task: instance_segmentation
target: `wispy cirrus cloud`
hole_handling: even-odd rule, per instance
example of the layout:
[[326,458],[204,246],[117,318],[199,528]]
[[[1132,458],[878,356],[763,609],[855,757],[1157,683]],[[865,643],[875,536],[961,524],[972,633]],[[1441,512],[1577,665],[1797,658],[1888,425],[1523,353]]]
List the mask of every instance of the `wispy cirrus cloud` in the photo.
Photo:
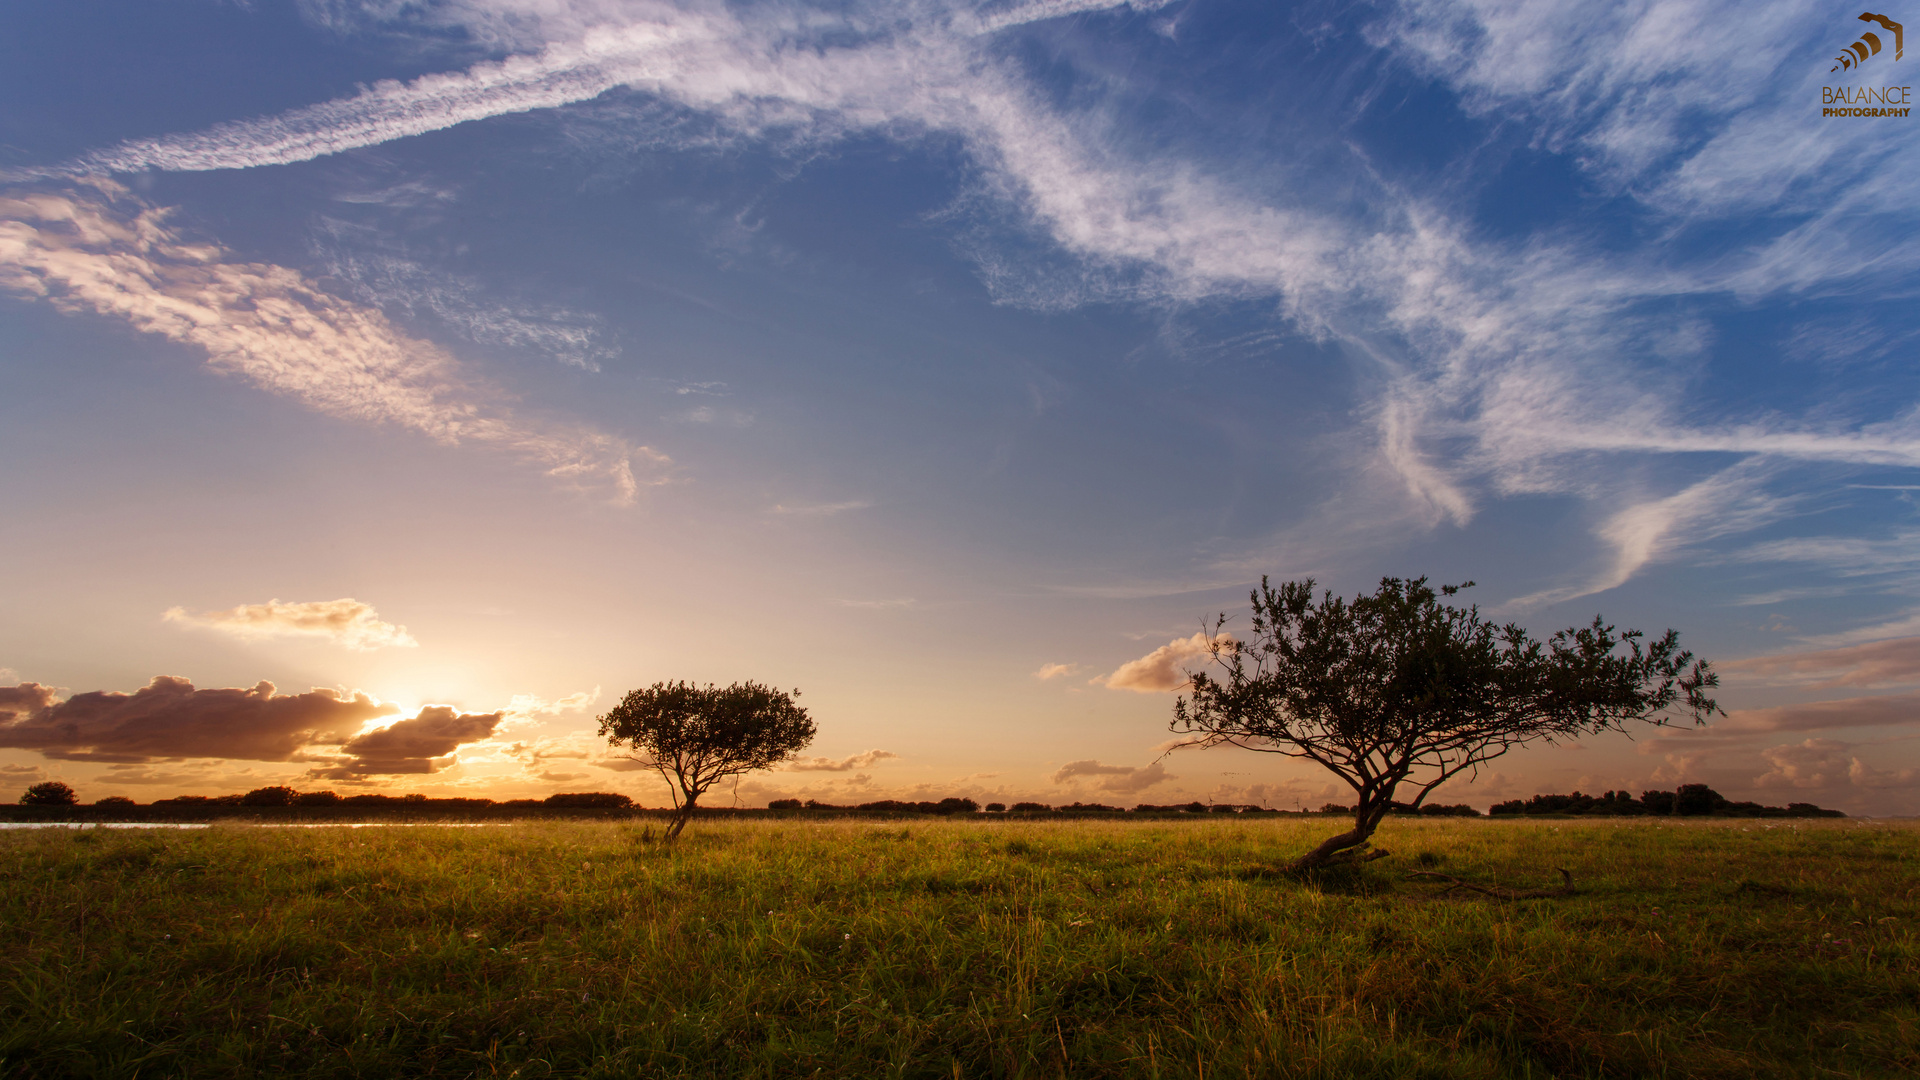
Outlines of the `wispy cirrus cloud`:
[[1163,764],[1157,761],[1145,766],[1113,766],[1090,759],[1065,763],[1049,777],[1051,783],[1058,785],[1090,780],[1098,790],[1119,794],[1134,794],[1160,783],[1178,778],[1167,772]]
[[1912,140],[1874,140],[1864,126],[1837,133],[1800,105],[1814,75],[1793,75],[1795,59],[1830,30],[1827,9],[1797,2],[1758,13],[1715,0],[1559,7],[1476,0],[1407,0],[1384,10],[1369,32],[1388,58],[1457,87],[1471,113],[1524,126],[1635,204],[1655,224],[1777,216],[1784,224],[1770,239],[1691,258],[1651,249],[1625,254],[1560,236],[1501,242],[1476,236],[1443,196],[1402,190],[1355,162],[1359,215],[1301,192],[1256,190],[1197,160],[1157,156],[1119,138],[1099,108],[1075,112],[1036,88],[997,41],[1013,28],[1065,14],[1121,10],[1098,2],[979,7],[925,3],[834,8],[570,4],[446,4],[418,17],[459,25],[526,53],[265,118],[109,147],[43,173],[252,167],[293,162],[494,116],[564,106],[623,86],[717,121],[733,138],[826,141],[852,131],[956,134],[977,164],[982,189],[1016,225],[1075,259],[1072,273],[1035,275],[998,250],[980,253],[981,276],[1002,300],[1046,308],[1110,298],[1181,304],[1209,297],[1273,298],[1301,331],[1342,344],[1367,380],[1374,451],[1355,471],[1395,492],[1398,517],[1421,528],[1468,522],[1488,493],[1560,492],[1592,501],[1605,554],[1533,601],[1608,589],[1686,546],[1772,517],[1765,478],[1726,473],[1659,491],[1616,481],[1618,460],[1729,455],[1760,461],[1920,466],[1920,414],[1909,408],[1873,423],[1828,415],[1728,419],[1693,404],[1707,330],[1673,304],[1713,296],[1741,301],[1820,288],[1857,288],[1864,275],[1907,272],[1920,256],[1898,239],[1910,231],[1915,180]]
[[667,459],[652,449],[576,425],[530,421],[516,415],[505,392],[466,370],[446,350],[400,333],[381,312],[335,297],[290,268],[236,260],[218,245],[185,238],[169,223],[167,210],[152,207],[107,181],[54,192],[21,191],[0,195],[0,289],[47,301],[65,312],[91,312],[123,320],[136,329],[206,350],[209,366],[334,417],[406,428],[448,445],[475,444],[500,448],[574,487],[603,492],[617,502],[631,502],[642,483],[656,483]]
[[1892,686],[1920,682],[1920,637],[1904,637],[1843,647],[1763,656],[1723,663],[1718,669],[1728,675],[1748,676],[1759,682],[1819,689]]
[[850,772],[871,767],[881,761],[900,758],[898,754],[880,749],[872,749],[865,752],[838,759],[816,756],[806,756],[794,758],[781,767],[786,771],[805,772]]
[[777,515],[801,517],[830,517],[843,513],[871,508],[874,504],[867,500],[847,500],[827,503],[782,503],[774,505],[770,512]]
[[263,604],[245,604],[229,609],[193,614],[178,606],[165,611],[163,619],[188,626],[209,629],[243,638],[303,637],[320,638],[356,651],[369,651],[387,647],[417,647],[418,643],[403,627],[381,620],[373,606],[349,597],[330,601],[284,602],[274,598]]

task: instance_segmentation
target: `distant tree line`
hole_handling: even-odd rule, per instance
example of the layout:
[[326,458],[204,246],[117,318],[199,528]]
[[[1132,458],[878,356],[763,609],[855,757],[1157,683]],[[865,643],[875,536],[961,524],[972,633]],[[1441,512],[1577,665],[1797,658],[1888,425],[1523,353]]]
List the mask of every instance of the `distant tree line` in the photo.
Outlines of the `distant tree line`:
[[1765,806],[1754,802],[1736,802],[1728,800],[1705,784],[1681,785],[1676,791],[1645,790],[1636,798],[1625,791],[1608,791],[1596,796],[1575,792],[1570,795],[1550,794],[1536,795],[1526,800],[1512,800],[1492,806],[1491,815],[1679,816],[1781,817],[1846,817],[1845,812],[1822,808],[1810,803],[1796,802],[1784,807]]
[[[618,793],[596,792],[558,793],[541,799],[527,798],[500,800],[482,797],[458,797],[436,798],[416,793],[397,795],[366,793],[343,796],[331,790],[302,791],[286,786],[268,786],[240,794],[212,796],[186,795],[156,800],[147,805],[166,808],[227,807],[329,807],[439,809],[448,810],[498,808],[638,809],[631,797]],[[81,806],[77,793],[66,783],[54,781],[34,784],[18,799],[21,805]],[[106,796],[89,805],[96,807],[133,807],[142,805],[125,796]]]
[[[434,810],[532,809],[644,810],[627,795],[607,792],[558,793],[545,797],[498,800],[482,797],[435,798],[416,793],[397,795],[370,793],[342,795],[330,790],[301,791],[289,786],[267,786],[236,795],[188,795],[156,800],[149,805],[157,808],[278,807]],[[1780,807],[1728,800],[1705,784],[1689,784],[1672,791],[1645,791],[1636,797],[1625,791],[1607,791],[1601,794],[1543,794],[1493,805],[1490,815],[1810,817],[1846,817],[1843,812],[1799,801]],[[1033,801],[979,803],[971,798],[949,797],[934,801],[879,800],[847,805],[792,798],[771,800],[767,808],[776,811],[815,811],[937,815],[976,814],[1060,814],[1115,813],[1163,814],[1281,814],[1286,812],[1251,804],[1189,802],[1181,804],[1138,804],[1132,807],[1080,802],[1057,806]],[[33,784],[18,800],[23,805],[80,806],[78,795],[67,783],[50,781]],[[1479,817],[1481,812],[1466,804],[1411,805],[1393,801],[1386,812],[1391,816]],[[124,796],[108,796],[89,804],[97,808],[132,807],[142,805]],[[1316,812],[1325,815],[1351,815],[1355,808],[1329,802]]]

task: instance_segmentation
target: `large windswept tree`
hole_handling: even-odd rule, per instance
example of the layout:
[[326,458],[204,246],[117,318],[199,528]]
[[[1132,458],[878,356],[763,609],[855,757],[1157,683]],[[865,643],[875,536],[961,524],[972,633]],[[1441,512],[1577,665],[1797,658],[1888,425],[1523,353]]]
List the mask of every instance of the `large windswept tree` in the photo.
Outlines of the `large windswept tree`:
[[634,751],[629,756],[657,772],[668,781],[676,812],[665,834],[668,840],[676,839],[692,815],[699,797],[721,779],[768,767],[785,760],[810,743],[816,732],[814,721],[793,700],[800,691],[784,692],[749,681],[722,688],[680,682],[662,683],[630,692],[614,710],[599,718],[599,733],[615,746],[629,746]]
[[1225,635],[1225,614],[1214,623],[1211,652],[1215,671],[1190,672],[1191,692],[1176,703],[1171,728],[1192,737],[1187,745],[1227,744],[1314,761],[1346,782],[1357,795],[1354,826],[1293,861],[1293,870],[1377,858],[1387,853],[1368,849],[1371,836],[1402,793],[1416,809],[1438,786],[1520,746],[1621,730],[1638,721],[1662,725],[1686,715],[1701,724],[1718,706],[1704,692],[1718,683],[1708,664],[1679,647],[1676,631],[1648,642],[1639,631],[1618,632],[1598,617],[1589,626],[1562,630],[1542,643],[1516,624],[1497,625],[1483,618],[1476,607],[1458,608],[1441,600],[1472,584],[1431,589],[1424,579],[1383,579],[1376,593],[1349,601],[1326,592],[1316,601],[1312,579],[1271,587],[1265,577],[1252,597],[1252,634],[1243,642]]

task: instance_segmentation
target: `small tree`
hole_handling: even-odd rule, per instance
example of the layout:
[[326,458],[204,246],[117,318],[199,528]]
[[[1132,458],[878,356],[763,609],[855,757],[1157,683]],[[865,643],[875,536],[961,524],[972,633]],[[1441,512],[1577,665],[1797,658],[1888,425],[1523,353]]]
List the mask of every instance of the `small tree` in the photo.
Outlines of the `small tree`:
[[691,817],[699,797],[721,779],[772,766],[787,759],[810,743],[817,730],[804,709],[793,702],[800,692],[785,693],[750,681],[722,688],[665,682],[628,693],[619,705],[599,719],[599,732],[614,746],[628,746],[637,753],[627,755],[659,773],[669,783],[676,811],[665,834],[668,841],[677,837]]
[[20,803],[26,805],[75,805],[78,801],[75,791],[67,783],[56,781],[48,781],[31,785],[19,799]]
[[1191,696],[1176,702],[1171,729],[1194,736],[1187,746],[1227,744],[1311,760],[1346,782],[1358,796],[1352,827],[1292,862],[1292,870],[1377,858],[1387,852],[1365,850],[1403,783],[1416,793],[1408,805],[1416,809],[1440,785],[1522,745],[1619,730],[1636,721],[1665,725],[1681,709],[1700,724],[1718,708],[1703,692],[1718,683],[1709,665],[1679,647],[1676,631],[1645,644],[1639,631],[1618,632],[1597,617],[1590,626],[1559,631],[1543,644],[1514,623],[1496,627],[1472,607],[1460,609],[1439,600],[1473,584],[1431,589],[1424,579],[1383,579],[1375,594],[1347,601],[1327,593],[1316,603],[1312,579],[1271,587],[1265,578],[1253,595],[1252,640],[1239,642],[1224,636],[1224,614],[1213,625],[1211,655],[1225,677],[1191,672]]

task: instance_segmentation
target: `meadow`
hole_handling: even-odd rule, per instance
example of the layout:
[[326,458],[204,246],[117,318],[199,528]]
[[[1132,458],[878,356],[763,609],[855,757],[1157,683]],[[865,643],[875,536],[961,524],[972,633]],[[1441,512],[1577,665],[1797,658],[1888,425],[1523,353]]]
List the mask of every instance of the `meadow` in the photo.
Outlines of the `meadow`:
[[[1920,1076],[1920,861],[1914,825],[1854,821],[1388,820],[1378,840],[1395,857],[1305,881],[1263,869],[1338,825],[1333,820],[1215,815],[1161,821],[875,820],[697,822],[674,847],[647,841],[652,823],[544,822],[476,828],[41,830],[0,833],[0,1076],[615,1077],[1709,1077]],[[1408,876],[1423,867],[1477,882],[1544,887],[1571,873],[1574,895],[1508,902]]]

